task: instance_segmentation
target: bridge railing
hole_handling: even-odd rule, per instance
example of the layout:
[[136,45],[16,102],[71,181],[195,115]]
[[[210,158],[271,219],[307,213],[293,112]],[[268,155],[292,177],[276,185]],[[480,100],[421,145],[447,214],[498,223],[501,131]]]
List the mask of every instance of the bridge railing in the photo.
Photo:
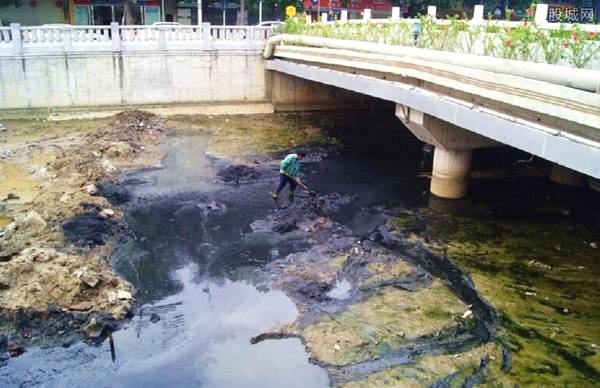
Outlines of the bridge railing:
[[285,23],[285,32],[296,35],[305,35],[357,41],[363,41],[390,45],[409,46],[432,50],[497,57],[513,60],[545,63],[587,69],[600,70],[600,25],[586,24],[550,23],[546,20],[549,7],[545,4],[538,4],[525,21],[484,20],[482,5],[475,5],[473,18],[468,20],[455,18],[436,19],[436,6],[429,6],[427,16],[416,19],[401,19],[398,7],[393,8],[391,19],[370,19],[370,10],[364,10],[362,19],[347,19],[348,13],[342,12],[340,20],[328,20],[326,13],[319,22],[313,22],[309,16]]
[[123,26],[113,23],[109,26],[71,26],[67,25],[49,26],[21,26],[15,23],[7,27],[0,27],[0,56],[25,55],[82,52],[121,52],[144,51],[181,51],[228,50],[261,51],[266,41],[273,33],[272,27],[247,26],[212,26],[208,23],[198,26],[181,25],[167,26]]

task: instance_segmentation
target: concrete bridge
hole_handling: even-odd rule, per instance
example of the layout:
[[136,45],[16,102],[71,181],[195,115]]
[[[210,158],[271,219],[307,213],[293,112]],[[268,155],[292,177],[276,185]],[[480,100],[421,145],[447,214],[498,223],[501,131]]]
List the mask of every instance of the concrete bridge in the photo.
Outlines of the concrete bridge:
[[600,84],[600,71],[563,68],[558,66],[412,48],[314,37],[279,35],[271,39],[265,52],[266,66],[271,72],[271,99],[274,104],[325,104],[344,96],[339,89],[390,101],[396,104],[396,115],[417,138],[435,146],[431,192],[441,197],[460,198],[466,194],[473,149],[509,145],[553,162],[552,178],[562,184],[581,185],[587,176],[600,179],[600,94],[596,93]]

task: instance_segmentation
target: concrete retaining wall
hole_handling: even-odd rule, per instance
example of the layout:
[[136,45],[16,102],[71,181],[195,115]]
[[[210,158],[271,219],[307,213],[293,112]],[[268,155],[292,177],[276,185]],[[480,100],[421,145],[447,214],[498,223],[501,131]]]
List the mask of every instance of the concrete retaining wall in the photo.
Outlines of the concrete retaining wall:
[[45,55],[0,57],[0,109],[48,108],[175,103],[254,101],[265,101],[267,97],[265,63],[259,51],[234,51],[165,52],[99,53],[72,53]]

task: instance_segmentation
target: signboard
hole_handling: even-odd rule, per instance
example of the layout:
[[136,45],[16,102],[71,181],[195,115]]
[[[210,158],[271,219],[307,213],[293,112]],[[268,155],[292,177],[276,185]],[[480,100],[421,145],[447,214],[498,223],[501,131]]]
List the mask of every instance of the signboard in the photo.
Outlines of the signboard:
[[294,5],[290,5],[285,8],[285,10],[286,16],[290,18],[294,17],[296,14],[296,7],[292,6]]
[[594,8],[590,7],[583,7],[579,8],[575,7],[549,6],[548,9],[548,14],[547,18],[548,22],[556,22],[579,23],[590,23],[595,21]]

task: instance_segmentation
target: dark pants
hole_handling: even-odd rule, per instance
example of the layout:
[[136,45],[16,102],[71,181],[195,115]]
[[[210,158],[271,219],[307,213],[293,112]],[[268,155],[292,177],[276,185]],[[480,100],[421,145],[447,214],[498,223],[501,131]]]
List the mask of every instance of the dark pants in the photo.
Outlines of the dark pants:
[[290,189],[290,195],[293,195],[294,191],[295,190],[297,186],[297,182],[293,179],[289,177],[286,175],[280,173],[279,182],[278,188],[277,188],[276,192],[277,194],[282,191],[285,186],[285,185],[289,183]]

